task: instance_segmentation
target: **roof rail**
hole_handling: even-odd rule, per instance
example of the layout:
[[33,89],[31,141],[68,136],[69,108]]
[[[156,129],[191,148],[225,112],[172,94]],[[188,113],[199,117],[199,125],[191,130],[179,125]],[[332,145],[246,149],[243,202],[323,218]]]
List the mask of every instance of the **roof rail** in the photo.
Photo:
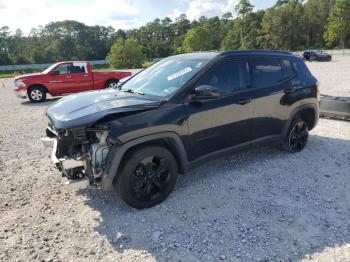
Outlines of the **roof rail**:
[[257,49],[249,49],[245,50],[233,50],[225,51],[224,53],[228,52],[243,53],[252,53],[256,52],[261,53],[273,53],[284,54],[293,55],[293,53],[288,51],[276,50]]

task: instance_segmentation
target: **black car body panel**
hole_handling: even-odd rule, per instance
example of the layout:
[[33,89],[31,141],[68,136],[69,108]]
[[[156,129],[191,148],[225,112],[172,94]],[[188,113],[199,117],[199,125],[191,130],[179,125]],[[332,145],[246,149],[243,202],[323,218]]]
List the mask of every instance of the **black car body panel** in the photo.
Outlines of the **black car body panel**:
[[324,52],[312,50],[308,50],[303,53],[303,58],[308,61],[330,61],[332,60],[332,56],[329,54]]
[[[86,144],[80,146],[82,139],[78,139],[73,143],[82,156],[85,170],[90,165],[94,169],[97,164],[91,164],[91,156],[86,156],[89,150],[98,155],[101,147],[108,153],[102,155],[101,172],[99,178],[103,189],[110,189],[119,169],[121,161],[130,148],[147,143],[159,143],[169,148],[178,162],[178,171],[182,173],[199,163],[220,155],[261,143],[281,142],[292,119],[297,115],[308,113],[309,128],[312,129],[317,124],[319,111],[319,94],[316,80],[308,70],[301,58],[286,52],[252,50],[252,51],[206,52],[181,55],[181,57],[207,59],[207,63],[173,94],[163,98],[129,93],[115,90],[85,93],[68,97],[56,103],[46,111],[53,129],[67,130],[80,128],[88,132]],[[232,70],[236,68],[240,69],[240,80],[236,91],[219,90],[225,92],[214,99],[192,100],[195,89],[209,75],[224,71],[218,68],[226,61]],[[108,139],[102,139],[103,134],[94,135],[102,127],[108,129]],[[67,153],[67,158],[72,157],[73,153]],[[218,86],[225,85],[217,81]],[[96,180],[96,176],[88,174]],[[270,64],[264,64],[267,59]],[[187,69],[182,74],[191,71]]]

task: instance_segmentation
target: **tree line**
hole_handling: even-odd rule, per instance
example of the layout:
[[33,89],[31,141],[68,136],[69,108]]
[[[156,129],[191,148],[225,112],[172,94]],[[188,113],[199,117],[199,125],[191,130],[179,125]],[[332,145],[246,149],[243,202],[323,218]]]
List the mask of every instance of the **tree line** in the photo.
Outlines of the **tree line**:
[[278,0],[274,6],[265,10],[254,10],[254,6],[247,0],[241,0],[237,5],[232,7],[232,13],[226,13],[219,17],[208,18],[203,16],[191,22],[184,13],[173,21],[167,17],[163,19],[156,19],[137,29],[127,30],[116,30],[111,27],[97,26],[88,26],[82,23],[75,21],[52,22],[42,27],[34,29],[26,37],[19,29],[12,34],[7,26],[0,28],[0,64],[48,63],[63,60],[96,60],[108,58],[111,65],[115,67],[137,67],[146,59],[165,57],[177,53],[212,50],[263,49],[299,50],[306,49],[339,48],[350,48],[350,0]]

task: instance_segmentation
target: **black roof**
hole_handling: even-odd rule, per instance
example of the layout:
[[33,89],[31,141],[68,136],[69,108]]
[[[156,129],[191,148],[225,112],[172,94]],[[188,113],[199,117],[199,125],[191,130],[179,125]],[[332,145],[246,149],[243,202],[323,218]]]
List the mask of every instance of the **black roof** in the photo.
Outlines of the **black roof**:
[[209,60],[220,57],[256,57],[267,56],[282,57],[297,58],[301,58],[298,56],[293,54],[293,53],[285,51],[271,50],[244,50],[222,51],[217,51],[213,50],[215,51],[205,51],[195,52],[176,55],[180,57],[182,56],[187,58],[198,59],[202,58],[203,59],[207,59]]
[[255,56],[253,55],[280,55],[293,55],[292,53],[287,51],[273,50],[261,50],[258,49],[254,50],[242,50],[224,51],[220,53],[223,55],[236,55],[240,54],[249,55]]

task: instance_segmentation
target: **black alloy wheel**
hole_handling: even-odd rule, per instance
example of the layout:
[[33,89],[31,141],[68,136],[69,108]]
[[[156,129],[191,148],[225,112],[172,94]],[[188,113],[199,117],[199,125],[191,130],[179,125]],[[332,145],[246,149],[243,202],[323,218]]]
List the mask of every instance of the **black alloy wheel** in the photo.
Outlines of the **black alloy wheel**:
[[128,156],[128,160],[123,167],[117,179],[117,190],[124,201],[132,207],[140,209],[154,206],[165,200],[172,191],[175,185],[177,178],[177,168],[176,161],[172,154],[165,148],[156,146],[152,146],[141,149]]
[[309,133],[309,129],[307,124],[304,120],[300,119],[297,120],[292,122],[291,127],[289,130],[287,138],[287,149],[289,152],[296,153],[301,152],[305,147],[308,141]]
[[171,172],[168,164],[165,159],[154,156],[150,156],[142,160],[133,173],[131,180],[131,186],[136,198],[144,202],[153,200],[159,197],[163,194],[170,183],[171,177]]

